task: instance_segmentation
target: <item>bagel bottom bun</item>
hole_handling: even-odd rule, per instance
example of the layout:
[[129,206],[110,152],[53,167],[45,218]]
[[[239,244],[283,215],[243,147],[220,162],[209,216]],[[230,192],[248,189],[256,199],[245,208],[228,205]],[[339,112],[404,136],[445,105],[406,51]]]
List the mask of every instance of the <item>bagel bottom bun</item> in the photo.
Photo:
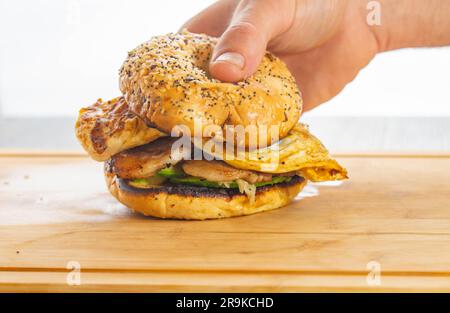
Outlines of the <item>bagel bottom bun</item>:
[[306,180],[299,176],[295,176],[288,182],[257,188],[255,200],[252,204],[246,195],[234,189],[209,188],[185,185],[157,186],[146,189],[136,188],[130,185],[124,180],[111,173],[105,171],[106,183],[111,194],[120,202],[129,208],[146,215],[160,218],[202,220],[248,215],[260,212],[276,209],[286,205],[293,200],[306,184]]

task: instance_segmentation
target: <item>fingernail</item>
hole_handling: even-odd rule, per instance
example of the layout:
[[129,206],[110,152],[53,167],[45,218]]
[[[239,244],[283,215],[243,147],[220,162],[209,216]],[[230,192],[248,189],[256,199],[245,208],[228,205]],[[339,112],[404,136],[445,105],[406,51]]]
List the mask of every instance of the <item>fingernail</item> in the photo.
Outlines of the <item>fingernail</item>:
[[234,65],[240,68],[240,69],[244,68],[245,62],[243,55],[233,52],[226,52],[216,58],[214,62],[226,62]]

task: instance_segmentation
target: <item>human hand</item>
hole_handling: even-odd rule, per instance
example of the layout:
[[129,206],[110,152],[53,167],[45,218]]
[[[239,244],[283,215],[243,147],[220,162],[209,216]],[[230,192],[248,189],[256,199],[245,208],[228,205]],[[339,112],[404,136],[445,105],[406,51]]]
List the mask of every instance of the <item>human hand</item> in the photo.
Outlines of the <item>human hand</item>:
[[304,109],[308,110],[330,99],[340,92],[379,51],[377,39],[366,22],[366,1],[327,0],[221,0],[206,9],[187,22],[184,26],[191,32],[204,33],[221,38],[213,53],[210,68],[211,75],[218,79],[230,82],[240,80],[253,74],[267,49],[282,59],[293,74],[303,94]]
[[213,53],[209,69],[212,76],[224,81],[238,81],[253,74],[266,50],[271,51],[285,62],[295,78],[303,95],[305,111],[311,109],[335,96],[369,63],[378,52],[408,47],[430,47],[450,45],[450,0],[385,0],[369,1],[379,5],[381,24],[370,26],[367,22],[369,0],[220,0],[187,22],[184,26],[191,32],[204,33],[221,38]]

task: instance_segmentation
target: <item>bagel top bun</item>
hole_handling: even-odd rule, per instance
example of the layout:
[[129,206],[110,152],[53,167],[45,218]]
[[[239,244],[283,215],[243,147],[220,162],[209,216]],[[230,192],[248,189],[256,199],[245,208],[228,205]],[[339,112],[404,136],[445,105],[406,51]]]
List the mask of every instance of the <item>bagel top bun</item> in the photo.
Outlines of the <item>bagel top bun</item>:
[[[302,99],[295,80],[283,62],[267,51],[256,72],[245,80],[235,83],[225,83],[211,77],[207,69],[217,39],[203,34],[195,34],[185,31],[155,37],[129,52],[128,56],[120,70],[120,88],[132,111],[153,126],[169,134],[178,124],[188,128],[192,136],[199,136],[198,130],[202,130],[201,137],[213,137],[204,134],[205,128],[214,129],[240,125],[244,127],[251,125],[257,126],[259,132],[257,136],[265,136],[258,143],[269,145],[273,140],[269,132],[270,127],[277,127],[279,138],[284,137],[298,121],[302,108]],[[194,128],[195,123],[201,127]],[[244,145],[249,146],[247,139]],[[260,129],[268,129],[264,133]]]

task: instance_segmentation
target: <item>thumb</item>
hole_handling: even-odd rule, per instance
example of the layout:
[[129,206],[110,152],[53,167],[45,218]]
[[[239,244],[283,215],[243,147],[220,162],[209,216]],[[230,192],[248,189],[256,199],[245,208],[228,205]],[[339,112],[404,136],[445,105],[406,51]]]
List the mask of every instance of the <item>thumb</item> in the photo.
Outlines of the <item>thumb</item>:
[[267,45],[270,40],[288,29],[291,23],[295,9],[295,1],[285,0],[244,0],[239,3],[227,28],[220,38],[213,52],[209,69],[211,75],[216,78],[223,81],[230,82],[238,81],[246,78],[252,75],[256,70],[261,60],[265,53]]

